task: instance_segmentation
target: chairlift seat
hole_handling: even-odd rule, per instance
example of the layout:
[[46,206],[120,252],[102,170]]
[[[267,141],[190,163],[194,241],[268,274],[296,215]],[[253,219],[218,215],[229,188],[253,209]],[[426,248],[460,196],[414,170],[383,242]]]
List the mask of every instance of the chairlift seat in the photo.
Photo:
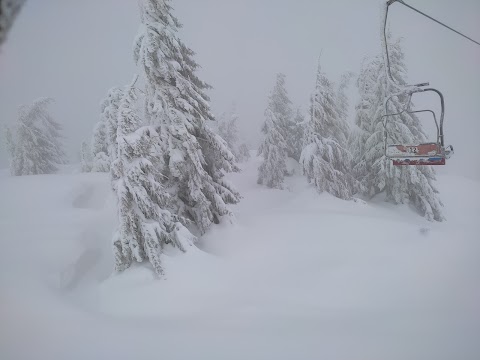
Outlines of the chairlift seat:
[[386,153],[387,157],[393,160],[393,165],[399,166],[406,165],[445,165],[445,154],[440,144],[433,142],[427,143],[412,145],[408,145],[394,144],[388,145]]

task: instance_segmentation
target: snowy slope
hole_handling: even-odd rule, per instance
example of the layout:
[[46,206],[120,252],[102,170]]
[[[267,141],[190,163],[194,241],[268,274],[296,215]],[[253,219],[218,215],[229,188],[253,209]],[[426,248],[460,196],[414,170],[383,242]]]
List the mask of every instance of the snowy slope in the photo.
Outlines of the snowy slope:
[[244,199],[234,207],[235,223],[226,222],[209,232],[201,244],[202,249],[168,260],[166,280],[155,280],[150,269],[139,265],[122,274],[110,276],[113,262],[110,246],[111,233],[115,225],[115,204],[109,189],[108,174],[67,174],[13,178],[0,173],[0,359],[249,359],[352,359],[356,360],[395,359],[457,359],[472,360],[480,358],[480,238],[480,183],[453,176],[438,178],[448,221],[442,224],[428,223],[406,207],[395,207],[380,201],[368,204],[341,201],[326,194],[317,194],[300,175],[289,178],[288,191],[270,190],[256,184],[258,159],[252,159],[239,174],[231,174],[231,179],[240,189]]

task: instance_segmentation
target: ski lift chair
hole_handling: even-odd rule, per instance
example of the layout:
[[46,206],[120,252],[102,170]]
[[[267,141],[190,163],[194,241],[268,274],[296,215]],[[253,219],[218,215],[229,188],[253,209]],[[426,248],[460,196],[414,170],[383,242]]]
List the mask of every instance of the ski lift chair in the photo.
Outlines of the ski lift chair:
[[[385,4],[385,9],[383,27],[383,33],[384,59],[387,72],[387,80],[390,88],[397,90],[394,94],[389,96],[385,101],[385,115],[383,115],[383,120],[385,144],[384,145],[386,158],[391,159],[396,166],[411,165],[445,165],[447,160],[453,155],[453,147],[450,145],[445,148],[443,127],[444,119],[444,98],[441,92],[432,88],[427,88],[430,83],[424,83],[412,85],[403,85],[396,82],[391,73],[388,47],[387,30],[387,20],[389,7],[394,3],[398,3],[402,4],[459,34],[480,45],[479,43],[414,8],[406,3],[402,0],[388,0]],[[432,142],[416,144],[389,144],[388,141],[391,137],[388,132],[388,122],[391,117],[400,115],[405,112],[411,114],[425,112],[431,113],[435,122],[437,133],[436,142]],[[413,94],[427,91],[436,93],[440,97],[441,107],[440,121],[438,122],[434,111],[430,110],[423,110],[411,111],[410,108],[411,99]],[[407,103],[401,112],[388,114],[388,104],[394,96],[408,95]]]
[[[385,130],[385,156],[393,161],[393,165],[397,166],[412,165],[445,165],[447,160],[453,155],[453,147],[450,145],[445,148],[444,141],[443,125],[444,119],[444,99],[442,93],[436,89],[423,87],[429,84],[418,84],[416,88],[412,89],[408,92],[408,100],[407,104],[403,110],[397,113],[383,115],[383,122]],[[415,144],[392,144],[388,142],[390,138],[388,130],[388,121],[391,117],[400,115],[403,113],[423,113],[425,112],[431,113],[436,126],[437,131],[436,142],[431,142]],[[409,111],[412,94],[427,91],[434,92],[439,95],[441,103],[441,109],[440,122],[438,122],[435,112],[431,110],[423,110]],[[393,94],[387,100],[384,106],[388,107],[388,102],[394,97],[402,94]]]

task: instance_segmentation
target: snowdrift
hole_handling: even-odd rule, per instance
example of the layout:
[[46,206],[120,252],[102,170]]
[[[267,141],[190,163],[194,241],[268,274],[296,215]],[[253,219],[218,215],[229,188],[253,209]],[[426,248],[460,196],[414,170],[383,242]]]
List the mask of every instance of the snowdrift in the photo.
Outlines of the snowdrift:
[[232,207],[235,221],[227,221],[211,230],[192,252],[167,259],[167,279],[157,280],[147,265],[137,265],[121,274],[112,274],[113,262],[110,241],[116,222],[115,206],[107,174],[70,174],[12,177],[3,171],[0,176],[0,359],[39,359],[270,359],[441,360],[480,358],[480,241],[480,195],[478,182],[455,176],[439,176],[439,185],[447,219],[445,223],[429,223],[406,206],[392,206],[378,199],[372,203],[342,201],[325,194],[317,194],[298,173],[288,179],[287,190],[270,190],[256,184],[258,159],[251,159],[240,174],[232,174],[229,179],[237,185],[243,196],[242,203]]

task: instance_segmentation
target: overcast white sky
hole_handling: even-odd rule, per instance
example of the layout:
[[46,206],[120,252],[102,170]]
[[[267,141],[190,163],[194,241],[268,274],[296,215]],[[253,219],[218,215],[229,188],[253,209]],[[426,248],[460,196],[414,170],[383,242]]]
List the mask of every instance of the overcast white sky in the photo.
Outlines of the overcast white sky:
[[[381,0],[178,0],[173,2],[175,13],[184,25],[181,34],[185,43],[197,52],[197,60],[202,66],[201,77],[215,87],[211,92],[213,111],[217,114],[227,110],[234,100],[237,105],[243,133],[255,146],[265,106],[277,72],[286,73],[288,90],[295,105],[306,108],[314,82],[317,58],[323,48],[322,67],[335,82],[345,70],[358,71],[363,57],[379,53],[379,11]],[[19,104],[30,102],[39,96],[51,96],[57,100],[52,109],[58,120],[64,124],[68,151],[74,160],[82,139],[89,137],[93,124],[99,119],[99,103],[110,87],[127,84],[135,71],[131,51],[139,20],[137,0],[28,0],[0,53],[0,125],[14,121]],[[410,80],[414,82],[428,81],[444,93],[446,100],[446,140],[455,146],[456,155],[443,171],[459,173],[480,179],[480,48],[438,26],[399,4],[392,6],[390,22],[394,36],[403,36]],[[411,4],[480,40],[480,0],[405,0]],[[434,105],[435,99],[427,97],[415,102],[423,106]],[[6,166],[4,153],[0,150],[0,166]],[[356,92],[353,88],[350,92],[354,104]]]

